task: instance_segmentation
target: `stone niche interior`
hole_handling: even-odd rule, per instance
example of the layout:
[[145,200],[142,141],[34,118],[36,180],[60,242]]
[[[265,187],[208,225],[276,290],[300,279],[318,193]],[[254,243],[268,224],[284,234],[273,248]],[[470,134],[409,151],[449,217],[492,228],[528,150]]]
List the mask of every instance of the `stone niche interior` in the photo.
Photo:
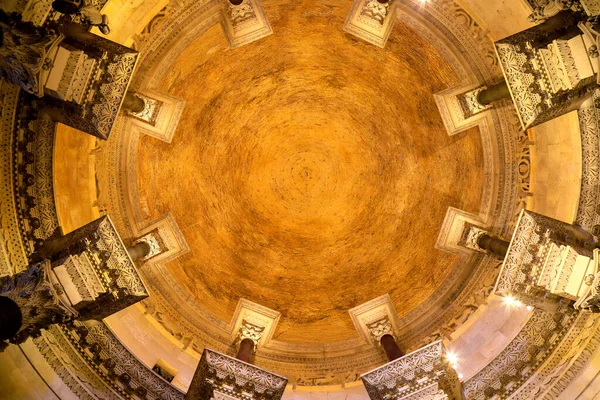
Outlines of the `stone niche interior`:
[[[167,261],[146,262],[139,270],[151,294],[150,298],[105,319],[95,328],[108,332],[149,371],[158,364],[170,372],[175,394],[187,391],[205,347],[233,355],[236,324],[244,313],[242,298],[281,313],[255,354],[255,364],[290,379],[282,399],[368,399],[359,375],[386,362],[384,352],[361,338],[348,310],[388,293],[397,317],[397,340],[405,350],[414,350],[434,339],[443,339],[445,346],[458,357],[456,370],[467,391],[488,379],[494,368],[506,367],[514,344],[525,333],[547,328],[534,309],[508,304],[491,291],[501,263],[488,256],[447,252],[436,245],[449,206],[471,213],[497,235],[509,238],[520,207],[569,223],[576,221],[585,171],[578,115],[575,111],[527,131],[532,146],[528,194],[517,192],[517,155],[523,134],[509,102],[500,104],[493,114],[455,134],[448,134],[434,94],[474,82],[491,84],[502,77],[491,43],[532,26],[527,20],[531,8],[525,0],[396,0],[395,22],[383,49],[343,31],[343,26],[353,2],[332,0],[265,0],[261,3],[273,33],[233,49],[220,22],[222,5],[219,1],[109,0],[103,9],[112,23],[108,38],[141,52],[131,89],[141,93],[155,91],[185,101],[185,106],[170,142],[143,132],[126,113],[121,113],[107,142],[59,124],[55,132],[52,171],[57,218],[65,234],[109,212],[123,238],[135,238],[167,213],[175,221],[189,249]],[[597,317],[580,318],[550,356],[538,374],[519,386],[529,398],[512,391],[507,398],[594,399],[600,392],[596,366],[600,359]],[[43,351],[36,338],[0,354],[0,399],[60,399],[97,398],[92,392],[76,392],[70,374]],[[541,380],[552,378],[554,392],[536,392]]]

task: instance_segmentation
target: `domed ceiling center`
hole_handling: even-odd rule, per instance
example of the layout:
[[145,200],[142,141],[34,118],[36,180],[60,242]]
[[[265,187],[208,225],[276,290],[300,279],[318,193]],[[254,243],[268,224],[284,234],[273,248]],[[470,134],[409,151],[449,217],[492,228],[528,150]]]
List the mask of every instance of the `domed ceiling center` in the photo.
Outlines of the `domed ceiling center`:
[[383,50],[357,40],[340,30],[350,5],[329,5],[323,2],[302,1],[298,2],[264,2],[275,33],[254,43],[231,51],[218,27],[211,29],[188,48],[178,60],[161,89],[188,101],[172,143],[167,144],[148,137],[141,138],[138,159],[138,184],[148,219],[172,212],[192,250],[167,266],[170,272],[198,303],[228,322],[241,296],[283,313],[274,339],[295,342],[316,342],[348,339],[356,336],[347,310],[389,292],[401,317],[428,298],[459,265],[455,256],[433,249],[448,206],[478,213],[483,181],[483,157],[478,132],[468,132],[451,138],[446,134],[432,95],[457,83],[457,78],[435,48],[400,22]]

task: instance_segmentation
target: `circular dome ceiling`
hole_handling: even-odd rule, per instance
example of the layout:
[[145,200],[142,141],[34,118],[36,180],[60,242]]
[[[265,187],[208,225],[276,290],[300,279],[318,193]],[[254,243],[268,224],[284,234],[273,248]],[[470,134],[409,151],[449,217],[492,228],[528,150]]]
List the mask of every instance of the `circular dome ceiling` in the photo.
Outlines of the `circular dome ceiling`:
[[186,108],[170,145],[148,137],[141,138],[138,157],[138,186],[150,220],[171,211],[192,250],[167,265],[170,272],[199,304],[228,322],[240,298],[245,298],[283,313],[274,338],[290,342],[318,342],[344,340],[357,336],[347,310],[389,292],[401,317],[427,299],[458,266],[458,257],[433,248],[448,206],[478,213],[483,185],[483,159],[480,136],[472,132],[450,138],[445,131],[432,94],[457,84],[457,78],[441,55],[425,40],[398,21],[384,50],[345,35],[340,26],[349,9],[333,7],[315,12],[311,1],[265,4],[275,34],[235,50],[229,48],[219,27],[211,28],[176,60],[162,90],[186,100]]

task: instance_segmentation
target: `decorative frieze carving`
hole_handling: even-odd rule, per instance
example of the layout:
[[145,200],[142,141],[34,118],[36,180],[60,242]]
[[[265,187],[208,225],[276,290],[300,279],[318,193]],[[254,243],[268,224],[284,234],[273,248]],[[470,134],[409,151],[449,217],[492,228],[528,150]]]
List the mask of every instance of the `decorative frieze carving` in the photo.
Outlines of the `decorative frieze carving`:
[[393,0],[382,3],[376,0],[355,0],[352,8],[343,27],[344,31],[354,35],[383,49],[391,33],[395,20],[395,1]]
[[595,274],[594,264],[591,260],[593,243],[591,236],[566,223],[528,211],[522,211],[514,233],[495,288],[497,294],[514,297],[529,305],[547,308],[555,308],[558,303],[558,295],[573,300],[578,299],[585,290],[587,274]]
[[50,365],[72,391],[81,399],[115,398],[122,399],[173,400],[183,400],[184,393],[160,377],[144,364],[129,351],[103,322],[83,322],[75,321],[71,323],[54,325],[34,341],[38,348]]
[[591,100],[586,102],[578,111],[581,140],[582,162],[581,188],[575,223],[589,231],[595,236],[600,236],[600,125],[600,112],[598,108],[600,105],[600,91],[597,90],[593,92]]
[[260,0],[243,0],[239,5],[235,5],[227,0],[222,0],[224,4],[222,14],[221,25],[229,43],[233,49],[265,37],[273,33],[272,29],[262,6]]
[[28,265],[28,256],[30,251],[25,248],[19,228],[19,214],[17,207],[13,176],[9,173],[14,167],[15,156],[14,152],[15,140],[14,129],[16,124],[15,119],[20,91],[19,87],[0,79],[0,164],[1,170],[6,172],[0,175],[0,276],[6,276],[24,270]]
[[479,372],[463,384],[464,392],[467,399],[482,400],[493,398],[510,398],[511,394],[518,390],[552,354],[554,350],[560,343],[574,321],[576,315],[572,309],[563,308],[554,314],[539,309],[534,311],[527,323],[519,333],[503,351],[495,359]]
[[445,351],[441,341],[436,341],[398,359],[390,362],[376,369],[360,375],[371,400],[383,400],[392,399],[396,400],[419,399],[444,399],[457,400],[461,399],[461,387],[456,373],[448,360],[444,357]]
[[224,395],[234,399],[240,399],[249,400],[254,399],[279,400],[282,396],[288,381],[287,379],[247,363],[209,349],[205,349],[189,389],[186,395],[185,399],[205,399],[218,398]]
[[547,26],[539,25],[496,42],[495,46],[506,81],[508,85],[523,128],[527,129],[578,108],[585,98],[596,86],[597,61],[592,61],[588,52],[588,39],[584,36],[566,32],[569,27],[574,28],[578,21],[562,14],[554,17],[559,18],[562,24],[563,36],[557,39],[553,37],[561,33],[557,29],[554,35],[549,35]]
[[81,89],[83,96],[80,104],[72,101],[68,102],[52,97],[45,96],[41,105],[55,120],[102,139],[107,139],[112,129],[131,80],[139,55],[136,51],[86,31],[79,25],[69,23],[64,26],[63,30],[66,37],[63,43],[77,49],[83,50],[90,61],[94,60],[94,65],[89,65],[84,68],[81,73],[91,77],[85,88]]
[[54,197],[54,185],[52,173],[53,157],[53,148],[56,123],[43,114],[34,119],[30,113],[34,112],[27,106],[27,99],[22,100],[15,123],[13,147],[15,165],[12,169],[15,195],[15,203],[19,218],[19,230],[28,256],[37,251],[45,240],[57,237],[60,233]]
[[[97,293],[96,299],[90,302],[84,302],[76,307],[82,319],[101,319],[113,314],[147,297],[149,293],[139,275],[135,266],[118,234],[108,216],[104,216],[66,235],[45,244],[41,251],[42,255],[51,259],[54,268],[59,270],[62,265],[68,274],[63,276],[63,282],[69,277],[72,281],[76,292],[75,296],[86,297],[85,293]],[[79,289],[74,283],[80,282]]]

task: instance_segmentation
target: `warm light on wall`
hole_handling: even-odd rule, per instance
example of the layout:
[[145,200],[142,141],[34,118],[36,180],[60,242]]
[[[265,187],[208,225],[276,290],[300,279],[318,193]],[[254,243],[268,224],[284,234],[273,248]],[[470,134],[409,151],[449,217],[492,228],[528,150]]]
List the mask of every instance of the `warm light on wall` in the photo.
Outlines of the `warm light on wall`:
[[521,302],[509,296],[508,297],[504,297],[504,300],[507,305],[512,306],[519,307],[523,305]]

